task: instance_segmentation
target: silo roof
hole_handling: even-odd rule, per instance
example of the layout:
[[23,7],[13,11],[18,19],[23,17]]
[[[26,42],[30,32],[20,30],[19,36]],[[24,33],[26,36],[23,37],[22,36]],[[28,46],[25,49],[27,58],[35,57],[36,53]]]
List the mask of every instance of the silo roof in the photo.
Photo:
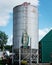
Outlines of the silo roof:
[[38,7],[30,4],[31,3],[25,2],[21,4],[14,7],[13,9],[17,7],[24,6],[28,6],[29,5],[37,8]]

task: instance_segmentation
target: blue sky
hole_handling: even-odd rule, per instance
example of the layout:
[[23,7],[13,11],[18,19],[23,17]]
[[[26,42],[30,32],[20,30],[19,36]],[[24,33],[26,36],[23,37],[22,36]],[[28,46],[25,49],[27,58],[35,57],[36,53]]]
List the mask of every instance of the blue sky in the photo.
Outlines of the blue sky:
[[51,28],[52,26],[52,0],[48,1],[50,0],[40,0],[39,13],[40,13],[39,18],[39,26],[41,29],[44,28]]
[[47,33],[51,28],[52,30],[52,0],[48,1],[50,0],[32,0],[34,1],[30,0],[26,1],[28,0],[14,0],[16,1],[12,0],[0,0],[0,31],[4,31],[8,36],[9,37],[8,42],[8,44],[12,44],[12,40],[13,34],[12,36],[13,32],[13,16],[12,12],[13,14],[12,10],[13,12],[13,7],[22,3],[25,1],[29,2],[34,5],[37,6],[38,6],[39,10],[39,22],[38,20],[39,24],[39,41],[46,33],[47,35]]

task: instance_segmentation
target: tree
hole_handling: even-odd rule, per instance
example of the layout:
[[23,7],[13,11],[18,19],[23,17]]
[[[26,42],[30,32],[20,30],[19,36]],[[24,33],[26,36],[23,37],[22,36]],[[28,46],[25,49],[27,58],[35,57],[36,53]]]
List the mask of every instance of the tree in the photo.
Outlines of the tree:
[[1,50],[3,50],[5,45],[6,45],[8,37],[9,36],[5,34],[5,32],[0,31],[0,46]]
[[6,45],[5,48],[7,50],[11,52],[12,52],[12,45]]

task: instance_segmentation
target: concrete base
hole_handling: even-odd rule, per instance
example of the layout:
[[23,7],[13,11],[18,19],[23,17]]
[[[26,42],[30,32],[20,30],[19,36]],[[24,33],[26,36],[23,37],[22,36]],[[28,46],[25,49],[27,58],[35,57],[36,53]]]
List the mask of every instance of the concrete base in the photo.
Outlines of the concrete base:
[[[40,63],[38,64],[32,63],[32,65],[50,65],[50,63]],[[28,65],[30,65],[29,62]]]

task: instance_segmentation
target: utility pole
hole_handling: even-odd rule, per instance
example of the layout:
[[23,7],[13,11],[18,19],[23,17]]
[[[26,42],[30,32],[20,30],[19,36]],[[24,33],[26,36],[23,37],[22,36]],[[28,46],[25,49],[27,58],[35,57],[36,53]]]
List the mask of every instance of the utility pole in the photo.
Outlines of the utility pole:
[[21,52],[20,43],[19,46],[19,65],[21,65]]
[[32,53],[31,42],[31,37],[30,39],[30,65],[32,65]]

